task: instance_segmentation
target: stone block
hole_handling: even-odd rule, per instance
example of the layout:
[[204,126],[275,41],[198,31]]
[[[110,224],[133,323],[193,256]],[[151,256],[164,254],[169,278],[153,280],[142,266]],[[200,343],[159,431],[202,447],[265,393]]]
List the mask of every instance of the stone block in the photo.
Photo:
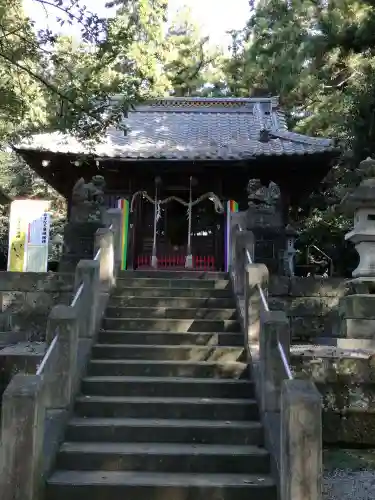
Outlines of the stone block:
[[45,337],[46,324],[48,315],[54,305],[61,304],[69,304],[72,296],[72,291],[63,291],[58,289],[50,291],[2,292],[2,305],[3,309],[2,320],[3,325],[2,329],[8,324],[13,332],[22,333],[22,338],[32,341],[43,341]]
[[94,255],[95,257],[100,248],[99,258],[100,270],[100,280],[102,292],[108,293],[114,282],[115,277],[114,272],[115,259],[114,252],[114,239],[113,232],[106,228],[99,228],[95,234]]
[[311,381],[295,380],[283,381],[281,399],[281,447],[280,454],[281,458],[280,483],[280,500],[318,500],[322,498],[322,399],[315,385]]
[[270,310],[275,311],[282,310],[286,312],[287,314],[288,308],[288,303],[289,301],[287,296],[286,298],[280,297],[276,297],[268,295],[268,302]]
[[261,312],[264,308],[258,285],[260,284],[267,300],[267,293],[269,273],[267,267],[263,264],[249,264],[246,266],[245,281],[245,297],[244,318],[245,332],[247,336],[247,343],[252,342],[258,342],[260,333],[260,318]]
[[329,384],[338,382],[342,383],[359,384],[375,382],[375,364],[372,359],[368,354],[350,353],[337,352],[336,349],[319,349],[320,353],[315,349],[306,348],[301,352],[296,352],[293,348],[291,354],[291,363],[296,377],[301,378],[312,379],[318,383],[325,383]]
[[76,312],[74,308],[62,305],[58,305],[53,308],[48,319],[47,336],[50,345],[58,334],[57,341],[58,355],[56,360],[51,367],[54,375],[52,382],[55,386],[53,390],[54,398],[54,408],[65,408],[70,404],[73,392],[77,369],[78,333],[78,324]]
[[98,222],[92,222],[74,223],[70,222],[65,226],[64,233],[64,252],[60,264],[60,270],[62,270],[74,272],[76,266],[81,259],[88,259],[92,258],[94,247],[95,233],[98,229],[103,227],[103,224]]
[[340,301],[340,309],[339,307],[340,315],[344,318],[349,318],[360,319],[375,320],[375,295],[365,294],[357,294],[355,295],[350,295],[343,297]]
[[43,464],[42,464],[44,476],[49,475],[56,459],[56,455],[63,439],[67,424],[70,416],[70,412],[66,410],[47,410],[45,418],[44,433]]
[[235,293],[240,296],[243,296],[245,292],[245,279],[246,267],[249,263],[246,254],[247,249],[251,255],[251,250],[253,246],[254,240],[254,234],[250,231],[237,231],[235,238]]
[[11,292],[17,291],[20,292],[28,292],[39,291],[52,292],[57,291],[64,292],[72,291],[74,283],[74,276],[70,273],[55,273],[11,272],[4,272],[0,272],[0,291]]
[[73,291],[65,292],[59,292],[26,292],[24,299],[26,305],[37,311],[48,314],[53,307],[58,304],[62,304],[69,305],[71,301],[73,295]]
[[117,208],[109,209],[105,212],[105,221],[108,227],[112,226],[112,230],[114,237],[114,249],[115,255],[116,269],[120,269],[121,265],[122,255],[122,247],[121,249],[122,241],[122,230],[123,232],[122,223],[122,213],[121,209]]
[[358,409],[350,410],[344,413],[327,410],[323,411],[322,419],[323,421],[323,443],[330,445],[335,445],[339,444],[341,447],[346,446],[350,448],[369,447],[374,448],[375,444],[375,412]]
[[99,261],[89,260],[81,260],[78,264],[76,270],[76,275],[75,279],[76,283],[76,288],[77,290],[82,283],[83,285],[82,296],[77,309],[77,313],[80,330],[80,337],[92,337],[96,329],[98,309],[98,303],[100,292],[100,280],[99,282],[100,265]]
[[325,411],[331,411],[345,415],[349,412],[358,411],[373,413],[375,414],[375,386],[374,382],[353,383],[349,376],[345,377],[338,377],[337,382],[322,383],[318,383],[317,386],[323,397],[323,407]]
[[371,294],[371,295],[375,294],[375,277],[367,277],[369,278],[362,277],[364,278],[359,278],[348,280],[347,279],[347,283],[349,288],[349,295],[354,294],[352,295],[359,294]]
[[332,311],[337,310],[339,302],[339,298],[330,296],[308,297],[292,297],[285,303],[286,307],[286,311],[289,316],[305,317],[314,316],[324,316],[328,314]]
[[290,339],[288,322],[284,312],[280,311],[274,311],[270,312],[263,312],[261,315],[261,329],[259,342],[260,346],[260,368],[261,390],[261,407],[264,412],[272,412],[280,410],[280,396],[282,380],[289,377],[281,355],[278,344],[280,342],[286,358],[286,362],[289,363],[289,347]]
[[285,276],[279,276],[272,273],[269,278],[269,295],[273,297],[284,296],[288,296],[290,289],[290,278]]
[[329,297],[342,297],[349,293],[350,288],[347,282],[346,282],[340,278],[326,278],[304,277],[292,277],[291,282],[290,295],[294,297],[299,297],[308,296],[312,297],[316,296]]
[[24,332],[6,331],[1,331],[0,334],[0,349],[7,346],[17,344],[15,343],[21,342],[26,340],[26,336],[25,336]]
[[313,343],[316,337],[324,336],[331,337],[334,329],[334,324],[337,320],[337,314],[334,312],[324,316],[298,317],[290,317],[291,333],[293,341],[312,341]]
[[341,336],[343,337],[357,339],[375,339],[375,319],[360,319],[348,318],[341,321]]
[[18,292],[1,292],[2,298],[2,311],[8,311],[14,312],[21,311],[24,306],[25,300],[25,292],[21,292],[17,291]]
[[0,450],[0,488],[2,500],[39,500],[42,485],[44,424],[45,412],[43,400],[42,380],[40,376],[17,374],[12,380],[3,394],[2,417],[2,440]]

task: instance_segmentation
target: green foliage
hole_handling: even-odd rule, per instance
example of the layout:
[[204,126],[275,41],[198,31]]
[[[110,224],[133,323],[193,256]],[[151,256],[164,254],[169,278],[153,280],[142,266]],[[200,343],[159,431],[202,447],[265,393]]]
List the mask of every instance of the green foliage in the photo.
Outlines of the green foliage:
[[[260,0],[250,3],[252,7],[246,27],[243,32],[232,32],[233,45],[231,56],[225,63],[226,76],[231,95],[279,95],[282,107],[286,110],[290,126],[302,133],[338,138],[342,142],[345,154],[317,190],[292,217],[300,232],[299,244],[302,249],[312,243],[325,250],[334,260],[336,269],[345,274],[355,261],[355,254],[344,244],[344,235],[353,222],[339,215],[337,207],[346,191],[359,183],[365,173],[358,171],[358,163],[366,157],[375,153],[375,6],[373,1],[340,0]],[[342,255],[349,256],[345,264]]]
[[[339,138],[346,152],[321,185],[303,205],[291,216],[300,233],[298,245],[302,248],[314,243],[333,257],[337,268],[343,273],[351,266],[341,258],[344,251],[351,262],[353,255],[344,245],[343,235],[352,223],[336,210],[345,192],[359,183],[364,174],[357,169],[359,161],[375,152],[375,6],[372,0],[268,0],[249,1],[249,17],[244,30],[231,32],[232,41],[229,56],[212,46],[195,23],[188,8],[183,10],[167,25],[168,0],[114,0],[107,3],[108,7],[115,7],[115,15],[102,20],[92,13],[78,0],[32,0],[36,3],[52,7],[60,24],[78,23],[81,29],[81,42],[58,36],[47,29],[36,32],[33,23],[23,14],[21,0],[0,0],[0,141],[4,144],[18,135],[50,128],[68,130],[81,138],[95,139],[110,125],[119,124],[134,102],[150,97],[167,96],[238,96],[279,95],[291,127],[302,133]],[[0,158],[0,179],[5,189],[14,194],[53,196],[48,192],[42,193],[33,174],[11,156]],[[115,102],[109,98],[114,94],[122,96]],[[60,206],[55,213],[64,213]],[[49,188],[42,184],[42,191]]]
[[47,110],[45,105],[44,94],[37,79],[32,76],[38,64],[38,55],[35,49],[37,42],[30,23],[23,14],[21,0],[0,0],[0,126],[0,141],[12,136],[21,130],[25,131],[43,126],[47,119]]
[[176,18],[172,20],[171,24],[166,35],[164,71],[170,83],[171,93],[177,97],[192,96],[212,95],[214,89],[219,88],[224,79],[224,75],[221,68],[221,59],[222,55],[218,48],[211,47],[209,43],[209,37],[203,36],[197,24],[193,21],[190,9],[186,7],[178,12]]

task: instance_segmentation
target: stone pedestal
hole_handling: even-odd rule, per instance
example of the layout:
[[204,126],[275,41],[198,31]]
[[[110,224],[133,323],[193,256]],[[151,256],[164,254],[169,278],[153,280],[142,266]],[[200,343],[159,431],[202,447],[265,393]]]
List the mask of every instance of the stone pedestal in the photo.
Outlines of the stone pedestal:
[[63,254],[60,262],[59,271],[62,272],[74,272],[79,261],[83,259],[92,259],[94,250],[94,246],[95,234],[98,229],[103,227],[103,224],[99,222],[84,222],[80,223],[74,222],[69,222],[66,226],[64,232],[64,245]]
[[341,330],[341,336],[345,338],[375,340],[375,295],[365,294],[348,295],[340,300],[340,306]]
[[288,380],[283,382],[281,398],[281,445],[280,456],[281,460],[280,471],[280,500],[322,500],[322,399],[313,382],[305,380]]
[[281,212],[274,207],[261,206],[249,206],[247,213],[247,229],[253,232],[255,239],[255,245],[254,254],[255,262],[265,264],[268,268],[271,274],[284,274],[284,268],[283,259],[286,246],[286,237],[285,230],[282,219]]

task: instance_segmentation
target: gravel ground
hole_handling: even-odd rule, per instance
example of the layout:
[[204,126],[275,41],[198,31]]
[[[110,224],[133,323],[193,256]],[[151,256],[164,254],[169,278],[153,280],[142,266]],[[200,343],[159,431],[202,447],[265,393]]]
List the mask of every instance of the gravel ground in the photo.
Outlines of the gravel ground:
[[375,450],[342,450],[326,450],[324,453],[324,479],[323,500],[375,500]]

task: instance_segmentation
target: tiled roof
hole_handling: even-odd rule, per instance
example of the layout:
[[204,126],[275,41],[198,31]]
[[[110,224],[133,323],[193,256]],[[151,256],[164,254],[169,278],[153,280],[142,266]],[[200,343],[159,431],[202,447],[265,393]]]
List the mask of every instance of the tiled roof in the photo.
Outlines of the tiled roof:
[[127,133],[115,128],[110,128],[101,142],[96,145],[93,152],[72,136],[58,132],[35,135],[17,145],[16,150],[32,150],[74,154],[93,153],[100,158],[192,160],[231,159],[248,159],[261,156],[302,155],[332,151],[336,149],[333,140],[308,137],[288,131],[284,115],[280,109],[276,98],[225,98],[221,99],[203,98],[165,98],[137,106],[124,121],[128,129]]

